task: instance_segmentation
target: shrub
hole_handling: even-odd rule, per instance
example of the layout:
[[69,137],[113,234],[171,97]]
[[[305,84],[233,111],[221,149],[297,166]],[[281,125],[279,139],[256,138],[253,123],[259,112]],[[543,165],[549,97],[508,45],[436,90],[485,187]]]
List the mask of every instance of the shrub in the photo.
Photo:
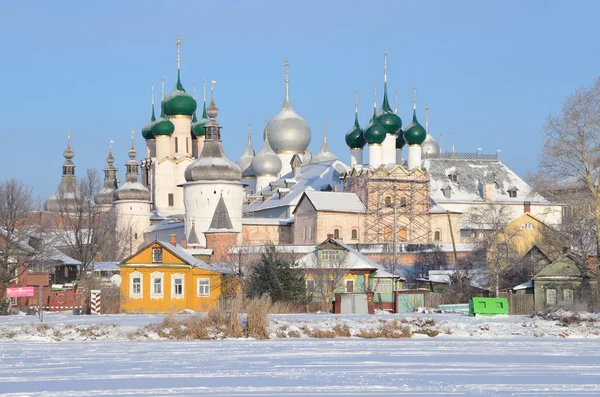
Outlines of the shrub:
[[247,303],[247,315],[246,336],[258,339],[269,339],[269,325],[268,314],[272,308],[271,298],[268,295],[264,295],[260,298],[251,300]]

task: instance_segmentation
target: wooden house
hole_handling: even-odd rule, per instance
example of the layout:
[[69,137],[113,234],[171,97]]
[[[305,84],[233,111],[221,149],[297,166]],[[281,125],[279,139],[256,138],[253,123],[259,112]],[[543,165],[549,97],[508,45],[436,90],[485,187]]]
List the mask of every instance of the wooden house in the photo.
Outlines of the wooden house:
[[121,294],[121,311],[131,313],[157,313],[174,312],[186,309],[203,312],[218,308],[219,302],[228,288],[230,271],[212,266],[186,252],[181,246],[159,241],[155,241],[147,245],[137,252],[124,260],[119,265],[122,281],[120,286]]

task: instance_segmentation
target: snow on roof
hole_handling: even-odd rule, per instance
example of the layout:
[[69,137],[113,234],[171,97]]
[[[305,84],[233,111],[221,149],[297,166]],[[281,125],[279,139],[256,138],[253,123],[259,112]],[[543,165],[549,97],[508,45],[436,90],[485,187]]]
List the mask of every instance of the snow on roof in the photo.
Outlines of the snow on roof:
[[533,280],[529,280],[512,288],[512,290],[521,290],[533,288]]
[[[448,202],[471,202],[483,201],[482,190],[484,183],[496,183],[494,202],[521,203],[527,201],[537,204],[550,204],[547,200],[540,195],[534,192],[530,186],[504,164],[496,159],[463,159],[442,157],[423,160],[423,167],[430,173],[431,187],[431,196],[439,205]],[[442,190],[445,186],[450,186],[452,191],[450,199],[445,197]],[[508,191],[514,187],[518,192],[517,197],[510,197]],[[458,181],[453,181],[447,176],[454,173]]]
[[280,225],[285,226],[295,222],[294,218],[283,219],[277,218],[242,218],[242,225]]
[[201,260],[192,256],[190,252],[186,249],[179,245],[175,246],[167,242],[158,241],[160,244],[184,261],[190,265],[194,267],[200,268],[205,270],[221,272],[222,273],[230,273],[230,270],[220,268],[212,266]]
[[[275,245],[276,252],[283,253],[305,254],[311,252],[315,249],[315,245]],[[230,249],[230,253],[258,254],[262,253],[266,246],[264,245],[253,245],[249,246],[235,246]]]
[[355,193],[343,192],[311,191],[307,191],[305,194],[317,211],[345,212],[360,213],[364,213],[366,209],[363,203]]
[[118,271],[119,267],[117,266],[119,262],[93,262],[90,267],[91,268],[95,271]]
[[[269,197],[264,196],[264,200],[256,200],[246,205],[244,209],[244,213],[251,213],[274,208],[285,207],[295,207],[298,203],[302,195],[306,191],[320,191],[330,186],[338,186],[340,190],[343,190],[343,183],[340,179],[341,175],[346,171],[347,166],[338,160],[326,162],[304,165],[303,164],[300,175],[295,176],[296,184],[290,187],[290,192],[280,199],[278,195],[274,194]],[[291,173],[288,173],[281,178],[274,182],[274,186],[285,186],[285,180],[290,180]],[[270,192],[270,187],[266,187],[261,193]]]
[[182,221],[177,221],[175,222],[166,220],[156,225],[150,227],[144,230],[144,233],[149,233],[157,231],[165,230],[184,227],[184,222]]

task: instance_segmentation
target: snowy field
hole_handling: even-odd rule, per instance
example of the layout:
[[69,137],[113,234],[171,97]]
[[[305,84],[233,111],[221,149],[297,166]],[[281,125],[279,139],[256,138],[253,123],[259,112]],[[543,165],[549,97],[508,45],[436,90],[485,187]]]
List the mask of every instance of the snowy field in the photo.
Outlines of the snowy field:
[[[305,315],[282,315],[272,317],[273,339],[261,341],[248,339],[204,341],[173,341],[149,337],[142,340],[129,340],[126,334],[152,322],[159,322],[163,316],[74,316],[63,314],[51,314],[45,318],[50,327],[39,329],[30,316],[0,317],[0,396],[330,396],[551,396],[600,395],[600,343],[596,322],[566,328],[554,321],[518,317],[473,318],[457,315],[363,316]],[[303,335],[298,338],[275,338],[276,333],[284,329],[326,328],[341,322],[348,324],[353,331],[392,319],[416,319],[434,318],[439,327],[454,330],[435,337],[416,334],[411,339],[364,339],[360,338],[318,339]],[[109,331],[92,334],[80,331],[58,341],[48,333],[87,328]],[[532,330],[539,330],[536,338]]]

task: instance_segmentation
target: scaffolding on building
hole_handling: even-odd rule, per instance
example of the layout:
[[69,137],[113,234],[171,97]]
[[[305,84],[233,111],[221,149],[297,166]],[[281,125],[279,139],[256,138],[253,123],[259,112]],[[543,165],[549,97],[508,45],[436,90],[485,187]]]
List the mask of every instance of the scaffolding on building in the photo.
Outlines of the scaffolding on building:
[[361,240],[365,243],[382,243],[394,246],[398,244],[428,244],[432,241],[430,206],[431,208],[429,174],[419,169],[408,171],[400,165],[390,170],[382,167],[373,170],[369,169],[353,170],[344,177],[345,191],[356,193],[366,207],[366,213],[364,220],[363,238]]

